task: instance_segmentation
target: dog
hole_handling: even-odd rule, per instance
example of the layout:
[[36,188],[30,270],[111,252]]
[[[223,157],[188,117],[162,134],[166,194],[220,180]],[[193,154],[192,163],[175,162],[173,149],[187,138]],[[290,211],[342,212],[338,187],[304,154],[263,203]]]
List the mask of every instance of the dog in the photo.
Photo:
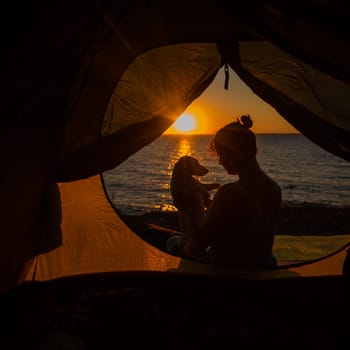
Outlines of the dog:
[[195,243],[201,224],[203,221],[206,211],[210,207],[211,200],[209,191],[217,189],[221,184],[215,183],[202,183],[193,176],[205,176],[209,171],[206,167],[202,166],[196,158],[189,156],[182,156],[175,164],[172,173],[170,185],[170,189],[174,205],[178,210],[179,220],[181,231],[181,239],[179,245],[180,252],[184,255],[189,256],[198,255],[198,250]]

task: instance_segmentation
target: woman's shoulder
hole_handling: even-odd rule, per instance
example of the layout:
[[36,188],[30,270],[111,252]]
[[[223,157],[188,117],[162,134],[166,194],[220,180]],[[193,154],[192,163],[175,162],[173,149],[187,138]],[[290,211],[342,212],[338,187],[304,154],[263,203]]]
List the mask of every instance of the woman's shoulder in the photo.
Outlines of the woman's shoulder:
[[228,183],[227,183],[220,186],[216,194],[217,197],[230,197],[234,196],[236,198],[246,196],[246,193],[244,189],[239,181]]
[[211,213],[215,212],[215,217],[221,217],[226,215],[233,216],[247,215],[247,210],[250,210],[252,206],[251,201],[247,193],[242,186],[240,182],[236,181],[238,182],[228,183],[223,185],[219,188],[214,196],[211,206]]
[[218,191],[242,191],[243,189],[241,184],[240,181],[235,181],[237,182],[232,182],[224,184],[219,187]]

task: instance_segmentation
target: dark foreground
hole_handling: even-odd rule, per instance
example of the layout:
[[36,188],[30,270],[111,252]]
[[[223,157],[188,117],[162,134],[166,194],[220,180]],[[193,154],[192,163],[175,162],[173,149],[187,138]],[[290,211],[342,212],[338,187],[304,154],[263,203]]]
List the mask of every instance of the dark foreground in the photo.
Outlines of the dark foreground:
[[[249,281],[235,280],[228,283],[212,279],[199,282],[192,276],[178,281],[171,277],[164,284],[165,278],[161,277],[162,283],[148,275],[132,282],[123,280],[120,275],[99,275],[98,281],[94,278],[87,283],[76,278],[51,284],[24,284],[13,291],[0,297],[0,343],[2,349],[51,349],[135,349],[170,350],[273,349],[283,350],[310,349],[349,349],[350,309],[350,283],[341,276],[320,278],[296,278],[274,281]],[[283,208],[279,230],[281,234],[337,235],[350,233],[350,208],[334,208],[304,205],[303,206]],[[176,229],[178,225],[176,213],[161,213],[155,212],[140,216],[122,218],[131,226],[146,222]]]
[[156,287],[150,278],[148,287],[99,288],[95,286],[78,290],[67,284],[52,288],[41,286],[34,288],[23,288],[1,300],[1,344],[3,349],[180,349],[196,350],[229,349],[349,349],[349,295],[341,278],[323,280],[313,279],[302,281],[291,281],[242,283],[238,281],[225,285],[198,284],[196,288],[192,280],[187,287],[184,281],[178,285]]

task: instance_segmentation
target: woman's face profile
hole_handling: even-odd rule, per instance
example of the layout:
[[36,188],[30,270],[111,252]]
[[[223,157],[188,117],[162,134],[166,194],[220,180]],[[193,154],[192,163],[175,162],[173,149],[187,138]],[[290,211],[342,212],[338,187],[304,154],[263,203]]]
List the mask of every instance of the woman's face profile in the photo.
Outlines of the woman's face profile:
[[219,156],[219,164],[223,166],[223,167],[229,175],[237,175],[238,173],[237,166],[236,168],[234,160],[223,154],[220,155]]

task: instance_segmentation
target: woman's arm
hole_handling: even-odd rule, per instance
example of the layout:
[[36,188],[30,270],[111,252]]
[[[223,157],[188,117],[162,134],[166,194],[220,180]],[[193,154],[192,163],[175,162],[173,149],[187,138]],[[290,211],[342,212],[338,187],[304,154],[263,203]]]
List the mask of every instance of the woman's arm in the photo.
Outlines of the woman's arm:
[[238,183],[230,183],[220,187],[215,195],[204,219],[198,237],[199,245],[203,248],[207,248],[211,243],[217,239],[220,234],[224,234],[228,231],[233,231],[237,229],[238,220],[237,219],[247,215],[248,205],[246,194]]

